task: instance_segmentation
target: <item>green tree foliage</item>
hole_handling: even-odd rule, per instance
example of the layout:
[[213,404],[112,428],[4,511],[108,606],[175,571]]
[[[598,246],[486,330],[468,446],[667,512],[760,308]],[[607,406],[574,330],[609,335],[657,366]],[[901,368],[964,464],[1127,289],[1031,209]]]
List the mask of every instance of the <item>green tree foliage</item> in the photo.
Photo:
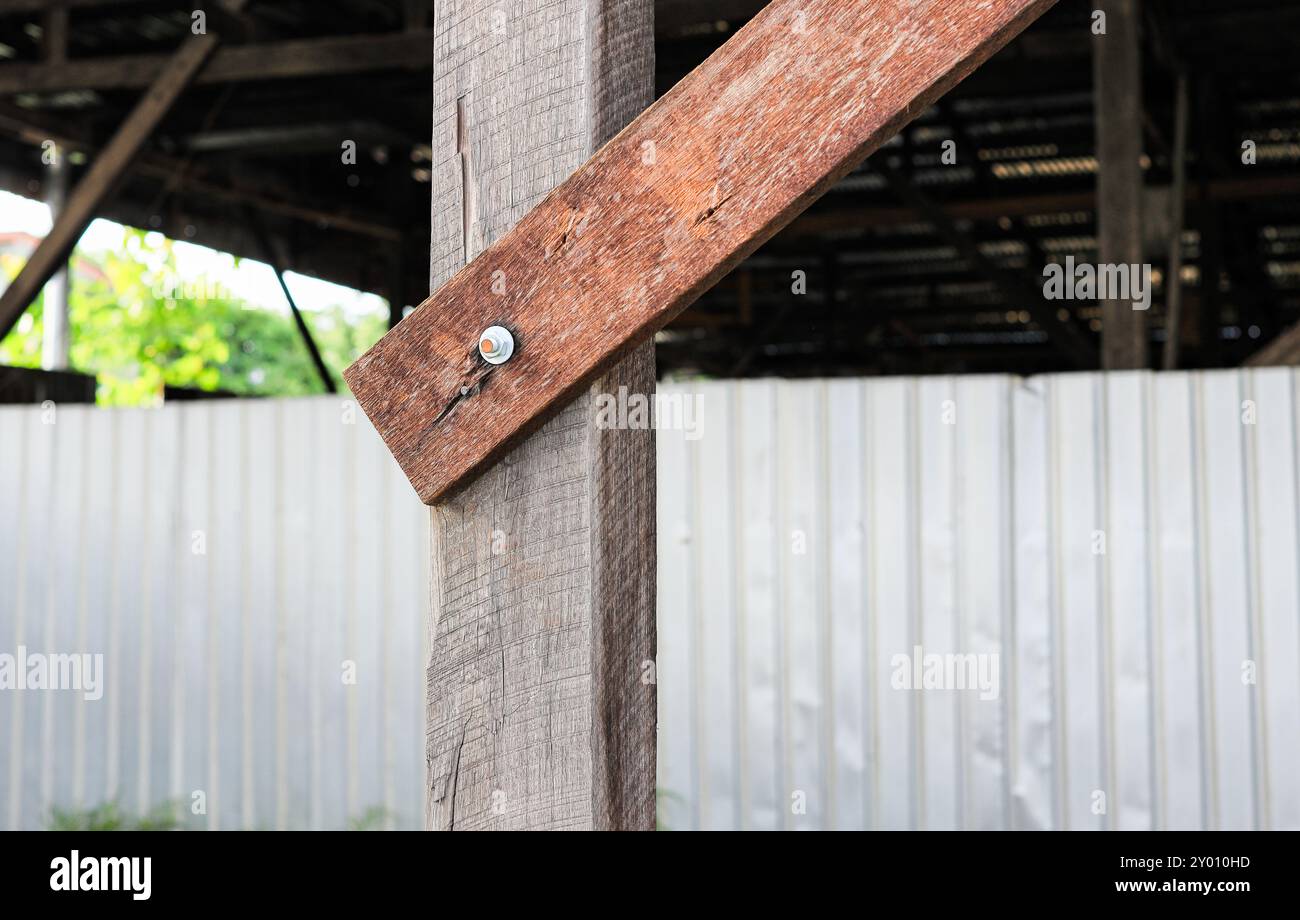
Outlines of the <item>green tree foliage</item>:
[[[128,228],[122,251],[106,253],[96,264],[103,277],[90,279],[74,277],[69,303],[72,338],[71,361],[73,369],[98,376],[100,404],[149,405],[160,400],[164,385],[248,395],[283,396],[316,394],[324,390],[291,316],[247,304],[233,297],[214,278],[177,279],[171,241]],[[306,313],[306,318],[326,362],[342,390],[340,371],[382,334],[387,321],[377,313],[350,323],[342,307]],[[43,321],[43,295],[0,345],[0,364],[39,367]],[[22,262],[10,259],[2,267],[12,278]]]

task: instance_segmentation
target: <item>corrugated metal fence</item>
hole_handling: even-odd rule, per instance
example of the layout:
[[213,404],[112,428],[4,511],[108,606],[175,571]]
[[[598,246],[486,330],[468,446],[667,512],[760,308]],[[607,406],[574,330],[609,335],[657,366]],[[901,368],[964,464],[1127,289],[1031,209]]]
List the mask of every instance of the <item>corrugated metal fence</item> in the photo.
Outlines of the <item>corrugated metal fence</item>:
[[[179,803],[193,826],[213,828],[340,828],[382,808],[389,827],[422,825],[424,659],[428,517],[364,417],[348,403],[327,399],[172,404],[161,410],[102,410],[88,407],[0,408],[0,652],[100,651],[106,660],[104,697],[93,702],[74,692],[0,691],[0,827],[45,827],[52,806],[89,807],[114,799],[131,815],[168,801]],[[195,790],[205,794],[206,817],[192,816]]]
[[[1297,374],[1287,370],[1240,372],[717,383],[662,387],[665,396],[700,396],[699,430],[659,433],[660,812],[666,827],[1002,828],[1300,827],[1300,515],[1297,511]],[[158,411],[0,409],[0,651],[103,650],[107,663],[103,700],[67,693],[0,692],[0,826],[42,827],[52,804],[89,806],[116,797],[129,812],[206,793],[205,827],[338,827],[376,807],[390,826],[415,827],[422,818],[426,516],[364,418],[343,401],[324,399],[175,405]]]
[[[890,379],[705,385],[703,438],[660,435],[660,785],[669,828],[1300,828],[1300,570],[1297,539],[1297,374],[1278,369],[1247,372]],[[906,689],[928,680],[930,657],[959,654],[999,674],[997,695],[953,689]]]

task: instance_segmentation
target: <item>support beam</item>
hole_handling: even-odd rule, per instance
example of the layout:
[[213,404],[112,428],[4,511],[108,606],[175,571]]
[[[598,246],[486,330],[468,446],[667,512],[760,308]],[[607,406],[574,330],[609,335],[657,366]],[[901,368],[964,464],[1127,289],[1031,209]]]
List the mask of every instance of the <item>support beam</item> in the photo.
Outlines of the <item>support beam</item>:
[[[420,31],[279,41],[225,48],[215,54],[196,82],[201,85],[275,79],[338,75],[385,70],[427,70],[431,32]],[[60,64],[0,63],[0,96],[21,93],[49,93],[74,90],[106,90],[139,88],[151,85],[170,63],[169,54],[143,54],[71,60]]]
[[[1106,14],[1106,34],[1093,35],[1095,113],[1099,170],[1097,188],[1099,259],[1101,263],[1134,265],[1143,262],[1141,212],[1143,177],[1140,161],[1143,143],[1142,102],[1138,0],[1097,0],[1096,8]],[[1113,298],[1102,300],[1102,368],[1112,370],[1144,368],[1148,362],[1145,312],[1134,309],[1131,299]]]
[[0,296],[0,340],[5,336],[48,279],[68,258],[74,246],[100,206],[124,176],[146,140],[212,54],[219,40],[215,33],[189,37],[176,52],[80,181],[49,233],[32,255],[18,276]]
[[[596,423],[599,394],[626,386],[633,395],[654,393],[653,345],[642,345],[567,404],[560,414],[469,487],[433,507],[431,514],[433,633],[428,680],[428,828],[433,829],[653,829],[655,816],[655,506],[654,431],[601,429]],[[502,6],[498,0],[464,0],[435,6],[432,284],[437,286],[513,224],[653,99],[652,0],[530,0]]]

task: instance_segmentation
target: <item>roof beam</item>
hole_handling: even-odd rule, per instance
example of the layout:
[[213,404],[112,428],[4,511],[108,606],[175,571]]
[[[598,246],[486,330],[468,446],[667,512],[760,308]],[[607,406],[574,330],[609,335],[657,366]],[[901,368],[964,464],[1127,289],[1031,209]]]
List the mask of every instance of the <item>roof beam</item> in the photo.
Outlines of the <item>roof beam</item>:
[[[291,40],[237,46],[219,50],[194,82],[201,85],[346,74],[385,70],[429,70],[432,66],[430,30],[406,32]],[[61,92],[75,90],[109,90],[142,88],[151,85],[166,68],[172,56],[168,54],[141,54],[69,60],[61,63],[11,63],[0,65],[0,95]]]

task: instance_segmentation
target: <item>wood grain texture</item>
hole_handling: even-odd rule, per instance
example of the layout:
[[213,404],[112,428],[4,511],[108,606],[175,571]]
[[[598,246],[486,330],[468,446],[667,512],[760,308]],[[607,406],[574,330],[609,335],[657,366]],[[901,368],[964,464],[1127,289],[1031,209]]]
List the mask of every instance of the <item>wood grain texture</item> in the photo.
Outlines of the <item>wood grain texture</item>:
[[[481,471],[637,343],[644,341],[853,167],[1051,5],[1053,0],[775,0],[518,223],[356,362],[344,376],[424,501],[432,502]],[[518,346],[514,359],[492,370],[473,351],[478,331],[496,322],[513,330]],[[434,262],[445,267],[454,254],[444,250]],[[501,130],[530,133],[525,123]],[[557,147],[573,132],[558,132]],[[518,196],[505,207],[517,214]]]
[[[628,386],[632,392],[654,392],[653,347],[648,344],[634,351],[478,479],[431,508],[433,614],[427,703],[428,825],[429,829],[653,829],[654,818],[656,695],[653,683],[642,683],[643,664],[655,658],[654,431],[602,430],[595,425],[596,394]],[[653,98],[652,0],[567,0],[500,5],[494,0],[450,0],[435,7],[432,283],[435,287],[514,224]]]

